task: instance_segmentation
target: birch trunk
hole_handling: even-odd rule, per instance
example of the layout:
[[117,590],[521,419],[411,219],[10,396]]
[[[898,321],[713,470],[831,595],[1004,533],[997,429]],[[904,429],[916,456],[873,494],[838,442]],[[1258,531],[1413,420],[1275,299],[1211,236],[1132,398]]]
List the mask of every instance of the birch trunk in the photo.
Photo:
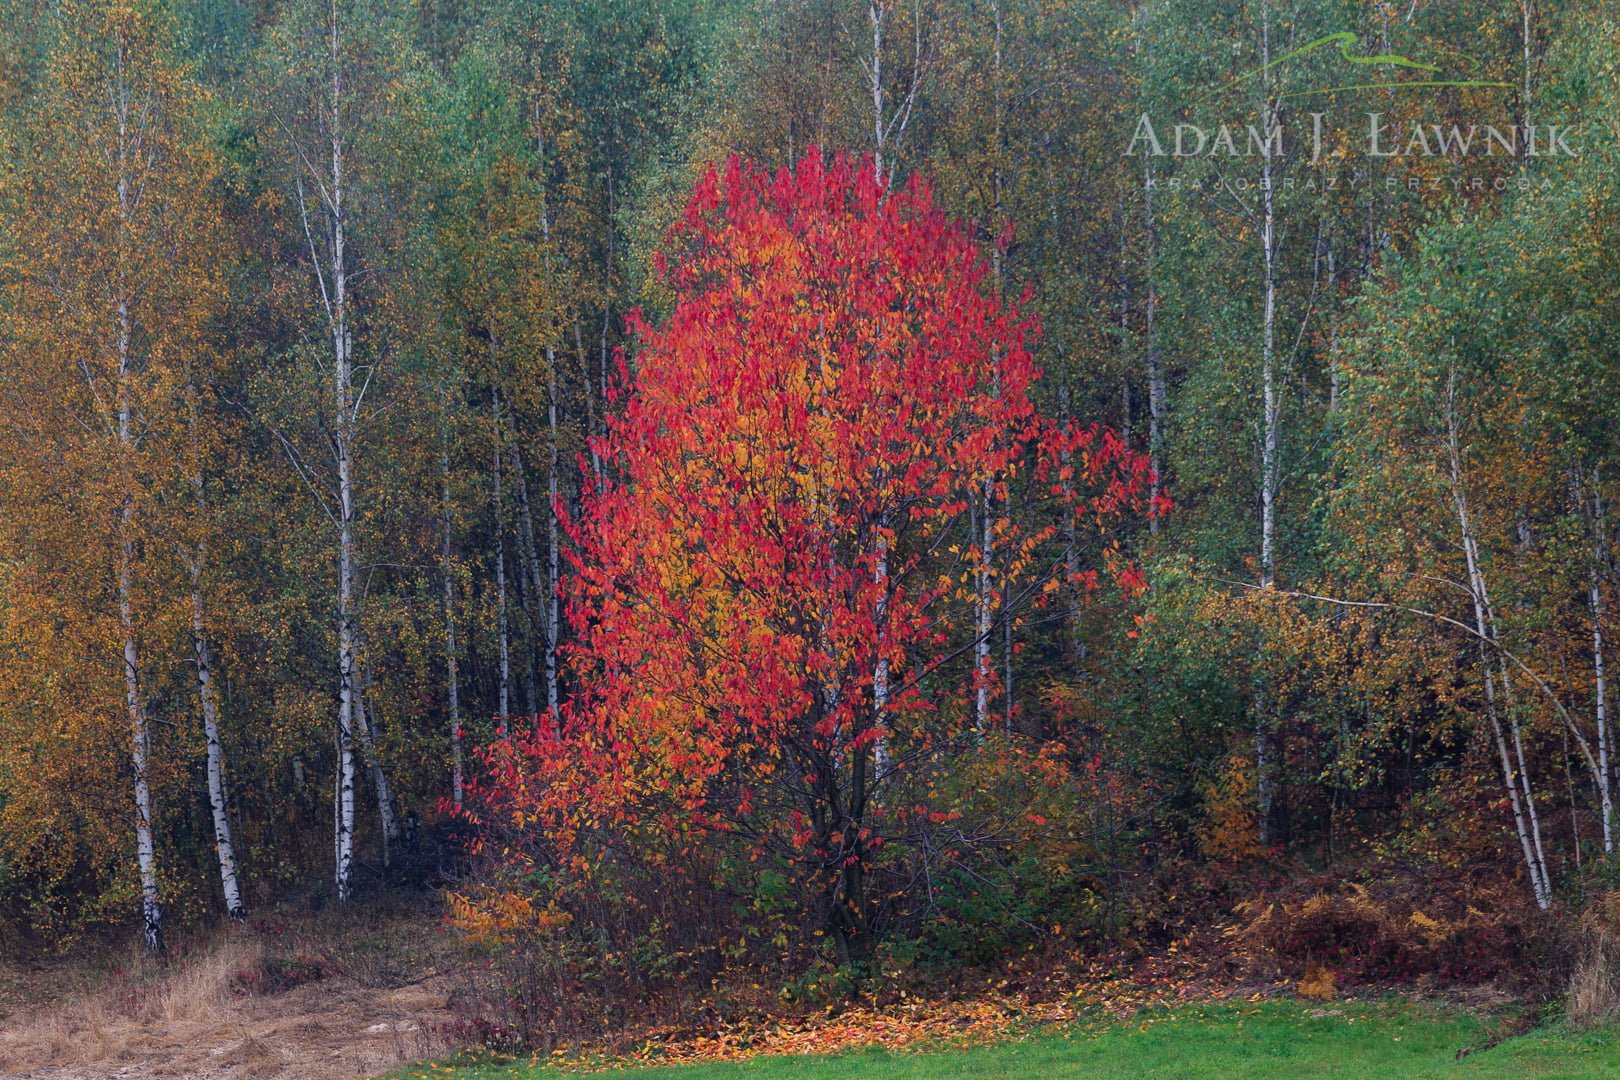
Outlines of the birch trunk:
[[[1270,152],[1261,154],[1261,236],[1263,261],[1262,364],[1263,429],[1262,433],[1260,586],[1266,590],[1275,586],[1276,553],[1275,548],[1280,398],[1275,360],[1276,286],[1277,243],[1273,184],[1274,170]],[[1270,820],[1274,800],[1269,723],[1269,701],[1257,700],[1256,734],[1256,782],[1260,843],[1266,846],[1270,841]],[[1268,148],[1276,117],[1276,104],[1271,97],[1269,19],[1269,6],[1262,4],[1261,117]]]
[[[977,572],[975,666],[975,730],[981,737],[988,729],[990,720],[989,689],[994,676],[991,657],[994,622],[993,556],[994,552],[995,480],[994,475],[985,475],[981,487],[981,517],[978,523],[979,563]],[[1003,180],[1000,164],[1003,139],[1002,51],[1004,28],[1000,1],[996,0],[991,6],[994,33],[991,80],[993,107],[991,190],[991,215],[998,225],[1001,211]],[[999,244],[992,248],[992,276],[998,299],[1004,291],[1003,255]],[[999,362],[994,373],[993,396],[999,397]]]
[[560,554],[556,508],[559,465],[555,445],[555,405],[551,409],[553,438],[552,459],[549,463],[548,491],[550,498],[550,512],[548,516],[548,569],[543,573],[536,543],[532,506],[528,494],[526,466],[509,413],[508,429],[513,437],[512,456],[513,490],[517,505],[522,564],[528,585],[536,600],[537,615],[542,635],[548,713],[554,717],[558,707],[558,664],[557,653],[560,616],[557,589]]
[[[237,866],[229,817],[222,742],[219,731],[217,693],[214,685],[211,650],[207,635],[206,610],[203,583],[205,549],[200,544],[191,566],[192,606],[192,623],[198,692],[204,724],[207,783],[223,897],[227,914],[233,920],[242,921],[246,914],[241,899],[237,876]],[[200,496],[203,480],[199,476],[193,480]]]
[[[1073,459],[1072,451],[1066,448],[1059,454],[1062,467],[1060,483],[1063,501],[1065,548],[1064,564],[1069,601],[1066,616],[1068,640],[1067,647],[1070,664],[1077,667],[1083,657],[1082,643],[1081,608],[1077,584],[1079,577],[1079,554],[1077,516],[1073,505],[1074,487],[1069,468]],[[1069,387],[1066,383],[1059,387],[1059,405],[1062,418],[1062,432],[1066,438],[1072,435],[1074,422],[1071,413],[1071,399]]]
[[448,432],[441,428],[441,518],[442,528],[441,561],[442,596],[444,613],[447,709],[450,723],[452,797],[455,810],[462,810],[464,792],[462,733],[460,714],[458,653],[455,625],[452,542],[450,473]]
[[510,654],[504,538],[504,501],[502,485],[502,472],[503,468],[501,403],[497,394],[493,403],[495,415],[492,484],[492,505],[494,520],[495,561],[497,602],[499,716],[504,719],[510,715]]
[[1535,811],[1531,779],[1525,766],[1522,741],[1511,701],[1505,702],[1512,736],[1513,757],[1503,731],[1499,701],[1493,674],[1493,659],[1484,650],[1498,643],[1495,617],[1481,563],[1464,484],[1460,449],[1459,424],[1456,412],[1456,377],[1453,371],[1448,383],[1446,407],[1447,442],[1452,499],[1461,537],[1477,634],[1480,639],[1486,703],[1516,829],[1538,907],[1545,910],[1550,906],[1550,884],[1542,851],[1539,822]]
[[979,555],[976,571],[975,624],[975,731],[981,736],[987,731],[989,717],[989,685],[992,677],[990,660],[993,617],[991,601],[993,482],[988,476],[983,483],[976,524]]
[[152,824],[152,804],[149,780],[150,730],[139,681],[139,653],[135,630],[133,580],[136,545],[135,535],[134,458],[139,440],[134,429],[132,381],[134,377],[133,322],[125,281],[125,262],[134,197],[130,189],[131,147],[129,90],[124,81],[124,44],[120,41],[117,54],[118,78],[113,92],[117,123],[118,299],[116,315],[117,385],[117,434],[118,470],[124,487],[119,514],[116,577],[121,635],[126,708],[130,731],[138,872],[140,881],[144,945],[151,953],[162,949],[161,912]]
[[[1144,234],[1147,246],[1144,258],[1145,296],[1143,306],[1143,326],[1149,410],[1149,455],[1152,475],[1149,483],[1150,507],[1157,507],[1161,489],[1163,470],[1163,451],[1166,405],[1166,383],[1155,331],[1156,290],[1153,263],[1157,237],[1153,203],[1153,177],[1149,158],[1144,156]],[[1150,535],[1158,535],[1159,518],[1155,513],[1149,520]]]
[[1613,822],[1614,812],[1611,779],[1605,650],[1606,605],[1602,587],[1602,576],[1608,560],[1605,508],[1602,499],[1599,476],[1594,469],[1591,514],[1593,541],[1593,560],[1589,572],[1588,602],[1592,618],[1592,661],[1595,684],[1595,713],[1598,761],[1597,783],[1600,802],[1603,846],[1606,854],[1613,851]]
[[[530,564],[538,603],[543,606],[542,622],[545,639],[545,654],[547,709],[553,725],[558,721],[559,695],[558,654],[561,632],[559,588],[560,578],[560,553],[558,513],[560,461],[557,359],[555,346],[549,341],[545,348],[548,382],[548,495],[547,520],[549,577],[543,589],[537,566]],[[552,267],[551,246],[551,219],[547,189],[543,185],[541,222],[548,270]],[[587,433],[594,424],[590,378],[584,377],[585,401],[587,413]],[[590,450],[595,477],[601,480],[601,464],[595,446],[591,445]],[[537,149],[543,166],[545,159],[544,143],[540,138],[537,123]],[[580,345],[577,313],[574,320],[576,347]],[[519,459],[519,476],[523,474],[523,464]],[[524,514],[529,515],[525,497]]]
[[[139,657],[133,610],[133,566],[135,555],[133,495],[126,491],[120,512],[117,584],[127,714],[130,725],[138,867],[140,880],[144,943],[149,952],[162,949],[161,915],[152,824],[152,805],[149,781],[150,739],[149,723],[139,684]],[[129,362],[130,331],[128,303],[119,302],[119,380],[118,437],[121,453],[127,457],[134,453]],[[127,475],[131,465],[126,461],[123,467]]]
[[540,646],[543,653],[550,632],[545,623],[544,596],[533,514],[528,495],[528,467],[522,450],[513,410],[506,410],[506,430],[510,437],[510,467],[518,537],[517,570],[516,579],[519,597],[519,606],[530,626],[530,634],[524,650],[525,666],[525,703],[528,717],[537,717],[540,712],[535,681],[533,637],[537,628],[541,639]]
[[330,18],[331,80],[330,194],[332,291],[329,312],[333,345],[334,451],[337,463],[339,544],[338,587],[339,707],[338,718],[335,843],[335,884],[338,902],[346,902],[351,894],[355,820],[355,775],[354,740],[357,700],[356,636],[358,615],[355,591],[355,515],[352,452],[355,401],[353,383],[351,330],[348,321],[344,152],[340,121],[343,96],[342,63],[337,3],[333,1]]
[[206,752],[206,777],[222,891],[228,917],[236,921],[246,919],[237,879],[237,866],[230,823],[222,741],[219,732],[217,693],[214,684],[211,648],[208,637],[204,584],[207,562],[207,488],[202,463],[201,439],[195,382],[188,378],[187,393],[189,404],[188,431],[193,459],[191,482],[197,519],[200,532],[195,548],[185,560],[190,578],[194,656],[200,705],[203,718]]
[[587,440],[590,455],[593,477],[599,487],[603,479],[603,465],[594,437],[600,432],[595,412],[593,382],[590,376],[587,351],[584,345],[579,315],[576,310],[573,323],[576,352],[580,366],[581,378],[583,382],[587,433],[593,437]]
[[554,350],[547,346],[549,439],[547,528],[548,534],[548,587],[542,595],[546,608],[545,625],[546,635],[545,652],[547,707],[553,726],[558,722],[559,696],[558,654],[561,632],[559,587],[560,583],[560,540],[558,519],[560,491],[560,458],[558,412],[558,385]]
[[383,841],[383,861],[385,865],[389,864],[391,848],[398,842],[400,835],[398,816],[390,783],[377,750],[375,732],[367,712],[363,692],[356,697],[356,729],[376,793]]
[[[889,694],[890,662],[886,654],[888,632],[889,545],[888,534],[892,522],[886,506],[877,518],[873,554],[873,580],[879,591],[874,608],[878,655],[873,668],[873,708],[871,722],[878,734],[874,746],[874,780],[886,773],[890,760],[884,727]],[[882,53],[888,15],[881,0],[868,0],[868,16],[873,51],[867,67],[873,119],[873,165],[876,178],[886,193],[892,182],[892,170],[886,167],[885,152],[895,128],[896,119],[888,117],[883,79]],[[856,755],[858,786],[864,786],[863,752]]]

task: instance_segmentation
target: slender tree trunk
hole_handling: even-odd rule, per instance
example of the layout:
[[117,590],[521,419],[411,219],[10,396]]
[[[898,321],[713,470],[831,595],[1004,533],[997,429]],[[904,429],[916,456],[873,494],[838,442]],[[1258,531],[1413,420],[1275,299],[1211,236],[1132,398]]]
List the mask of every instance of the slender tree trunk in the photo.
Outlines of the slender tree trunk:
[[[874,752],[876,771],[881,774],[887,771],[889,760],[886,735],[884,731],[889,693],[890,662],[886,652],[888,633],[889,548],[888,533],[891,523],[887,506],[876,521],[874,546],[873,577],[878,593],[874,609],[878,655],[873,668],[873,704],[871,720],[874,730],[879,732]],[[868,69],[873,121],[873,162],[876,178],[886,192],[893,178],[885,165],[885,152],[889,131],[885,118],[885,93],[882,81],[882,55],[887,16],[882,0],[868,0],[868,13],[872,44],[872,53]],[[858,788],[864,788],[864,751],[857,751],[855,773]]]
[[882,80],[883,44],[887,15],[882,5],[882,0],[868,0],[868,11],[872,48],[868,72],[873,115],[874,155],[874,169],[880,182],[887,184],[884,155],[886,136],[884,90]]
[[[161,916],[152,823],[152,804],[149,781],[150,739],[149,723],[139,684],[139,656],[135,630],[133,592],[133,566],[135,555],[133,495],[126,491],[120,512],[117,584],[127,713],[130,724],[138,866],[141,889],[144,941],[149,952],[162,949]],[[134,453],[128,362],[129,332],[128,303],[120,302],[120,393],[118,424],[120,451],[127,457]],[[127,460],[122,467],[127,477],[132,466]]]
[[560,619],[557,585],[560,557],[559,537],[556,511],[559,464],[555,448],[556,430],[554,404],[552,410],[552,459],[549,463],[548,490],[550,501],[548,520],[548,568],[543,573],[537,547],[531,502],[528,496],[527,470],[515,429],[508,412],[508,431],[513,436],[512,455],[513,491],[517,503],[520,544],[524,577],[535,598],[537,618],[542,634],[548,712],[554,717],[558,706],[558,665],[557,648]]
[[[1261,155],[1261,236],[1263,261],[1262,308],[1262,384],[1263,412],[1261,480],[1261,528],[1260,583],[1265,590],[1275,586],[1276,554],[1276,508],[1279,472],[1278,455],[1280,398],[1275,350],[1277,242],[1273,185],[1274,171],[1270,152]],[[1256,733],[1256,783],[1260,841],[1263,846],[1271,843],[1270,824],[1274,799],[1269,700],[1257,700]],[[1276,104],[1271,95],[1270,66],[1269,7],[1262,3],[1261,118],[1268,147],[1276,118]]]
[[[198,690],[204,724],[207,783],[222,891],[228,916],[237,922],[246,918],[237,879],[237,866],[229,817],[222,742],[219,729],[217,696],[214,684],[211,651],[208,639],[203,579],[206,550],[200,543],[191,564],[192,608],[192,623]],[[200,496],[203,480],[199,474],[193,479]]]
[[886,653],[888,633],[888,542],[886,534],[888,518],[886,511],[880,519],[873,573],[878,592],[874,615],[878,636],[877,646],[879,654],[873,671],[873,703],[872,722],[874,730],[878,732],[875,748],[875,767],[879,775],[887,771],[889,760],[885,728],[889,689],[890,662]]
[[382,834],[382,852],[384,865],[389,864],[392,847],[397,844],[400,836],[399,818],[391,786],[377,749],[376,731],[366,708],[366,697],[370,687],[369,670],[364,660],[364,635],[357,637],[357,678],[354,719],[356,731],[365,763],[371,776],[376,797]]
[[1591,503],[1591,515],[1593,538],[1593,561],[1589,571],[1588,601],[1592,619],[1592,662],[1595,684],[1595,714],[1599,773],[1597,781],[1599,791],[1603,847],[1606,854],[1613,852],[1613,822],[1614,812],[1611,780],[1605,645],[1606,606],[1602,588],[1602,572],[1608,561],[1605,508],[1602,499],[1599,474],[1594,470]]
[[138,873],[140,881],[144,944],[151,953],[162,949],[161,911],[152,825],[152,804],[149,779],[150,726],[139,682],[139,655],[135,626],[133,580],[136,551],[135,522],[135,463],[138,441],[134,426],[133,380],[134,376],[133,325],[129,296],[125,289],[125,262],[132,208],[128,88],[123,82],[125,54],[122,41],[118,46],[118,80],[114,90],[118,132],[117,161],[118,260],[117,275],[120,292],[116,313],[117,385],[117,434],[118,472],[124,485],[118,523],[117,588],[127,713],[130,729]]
[[[1538,906],[1545,911],[1550,905],[1550,884],[1542,851],[1539,820],[1535,812],[1531,779],[1527,771],[1516,717],[1510,700],[1499,701],[1493,674],[1493,658],[1485,652],[1486,645],[1498,642],[1494,614],[1482,568],[1463,481],[1458,418],[1456,411],[1456,377],[1453,371],[1448,383],[1446,407],[1447,441],[1453,505],[1458,521],[1473,607],[1476,633],[1481,640],[1481,655],[1487,708],[1517,832]],[[1502,705],[1506,705],[1514,752],[1511,757],[1501,721]]]
[[195,548],[185,559],[190,577],[194,655],[199,699],[203,719],[206,751],[206,779],[215,838],[215,847],[227,917],[239,922],[245,920],[245,909],[241,900],[229,813],[228,796],[210,642],[208,636],[204,582],[208,555],[208,509],[206,479],[204,471],[196,383],[188,377],[187,393],[189,406],[188,431],[193,459],[191,482],[199,534]]
[[[587,351],[583,343],[581,324],[577,310],[574,315],[573,326],[576,349],[584,391],[586,414],[587,435],[594,437],[599,433],[598,424],[595,412],[593,382],[590,376]],[[587,440],[594,479],[599,486],[603,479],[603,465],[593,438]]]
[[[531,628],[538,628],[543,651],[550,632],[545,623],[544,590],[533,513],[528,493],[528,465],[522,450],[514,410],[505,410],[506,433],[510,438],[510,468],[512,494],[515,502],[518,545],[516,578],[519,592],[519,607],[530,620]],[[533,650],[526,649],[529,681],[526,687],[526,705],[529,716],[538,716],[539,710],[537,689],[534,683]]]
[[331,169],[330,188],[332,293],[330,307],[334,362],[334,421],[333,438],[338,478],[339,548],[338,584],[339,688],[337,801],[335,830],[336,850],[335,886],[339,903],[349,900],[354,854],[355,804],[354,734],[357,699],[356,639],[358,615],[355,587],[355,516],[352,455],[354,414],[351,330],[348,323],[344,154],[340,123],[343,88],[337,0],[331,6],[330,40],[332,71],[331,96]]
[[992,677],[990,656],[993,621],[991,590],[993,539],[993,479],[986,477],[983,483],[977,514],[975,539],[979,548],[976,573],[975,624],[975,703],[974,720],[976,733],[982,737],[988,729],[990,684]]
[[[1521,108],[1521,129],[1529,129],[1531,111],[1532,37],[1532,18],[1535,0],[1520,0],[1521,16],[1522,69]],[[1528,155],[1524,155],[1519,162],[1521,170],[1527,166]]]
[[[979,549],[976,596],[975,691],[975,730],[981,737],[990,727],[990,689],[995,675],[991,658],[994,623],[994,567],[995,477],[987,474],[982,481],[978,543]],[[991,217],[999,229],[1003,195],[1002,159],[1004,135],[1004,98],[1002,84],[1002,60],[1004,26],[1000,0],[993,0],[991,8],[994,36],[991,79],[993,116],[991,186]],[[1003,294],[1005,283],[1004,255],[998,243],[992,249],[992,278],[998,298]],[[999,360],[998,356],[992,393],[999,398]]]
[[545,663],[548,713],[554,726],[558,721],[559,689],[558,652],[561,638],[560,589],[560,533],[558,520],[561,470],[559,437],[558,388],[555,350],[548,345],[548,419],[549,429],[547,530],[548,534],[548,582],[541,601],[545,604]]
[[[556,348],[549,340],[545,348],[548,384],[548,495],[547,518],[549,579],[543,583],[532,555],[530,565],[538,605],[542,612],[545,654],[547,709],[553,725],[558,721],[559,683],[558,660],[561,632],[559,589],[560,577],[560,553],[558,511],[560,488],[559,389]],[[545,259],[548,270],[552,267],[550,206],[546,187],[542,184],[542,233],[546,246]],[[594,422],[590,416],[592,396],[589,378],[584,378],[588,433]],[[532,549],[533,528],[525,492],[521,496]],[[538,155],[544,169],[545,149],[536,115],[536,127]],[[593,445],[590,450],[596,477],[601,480],[601,464]],[[577,348],[580,344],[577,311],[573,322]],[[519,477],[524,473],[521,456],[518,463]]]
[[498,394],[493,396],[494,422],[493,427],[494,441],[492,475],[492,506],[494,521],[494,550],[497,596],[497,621],[499,669],[499,716],[504,719],[510,715],[510,655],[504,532],[504,500],[502,486],[503,457],[502,450],[503,435],[501,403]]
[[[1337,342],[1338,320],[1334,317],[1331,326],[1327,354],[1330,381],[1329,408],[1329,416],[1336,416],[1339,408],[1339,401],[1342,387],[1342,374],[1337,351]],[[1337,265],[1331,232],[1326,240],[1327,276],[1327,288],[1330,302],[1337,302]]]
[[[1149,415],[1150,499],[1150,508],[1157,507],[1163,481],[1163,453],[1166,406],[1166,383],[1155,330],[1156,294],[1154,263],[1157,237],[1153,203],[1153,178],[1150,157],[1144,156],[1144,235],[1147,247],[1144,257],[1145,296],[1143,306],[1144,349],[1146,358]],[[1149,534],[1158,535],[1159,518],[1155,513],[1149,519]]]
[[455,619],[449,447],[448,431],[441,428],[441,575],[445,633],[444,634],[447,706],[450,728],[452,797],[455,810],[462,810],[464,792],[463,755],[459,692],[459,666]]
[[[1073,455],[1071,450],[1064,448],[1060,455],[1060,463],[1063,469],[1060,482],[1063,500],[1065,551],[1064,560],[1067,590],[1069,600],[1066,614],[1067,652],[1070,665],[1077,668],[1083,657],[1083,645],[1081,619],[1082,611],[1078,587],[1079,573],[1079,553],[1077,516],[1073,504],[1074,486],[1070,471]],[[1071,411],[1070,389],[1065,382],[1058,388],[1063,433],[1066,438],[1072,435],[1074,423]]]

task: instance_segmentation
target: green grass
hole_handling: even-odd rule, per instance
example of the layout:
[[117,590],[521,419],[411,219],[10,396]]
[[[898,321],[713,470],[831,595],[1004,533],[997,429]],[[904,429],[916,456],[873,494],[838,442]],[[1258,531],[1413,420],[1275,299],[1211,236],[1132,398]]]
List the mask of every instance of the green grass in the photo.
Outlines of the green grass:
[[[763,1057],[744,1062],[632,1070],[626,1076],[646,1075],[661,1080],[865,1080],[929,1080],[946,1077],[1043,1080],[1048,1077],[1121,1078],[1297,1078],[1322,1076],[1378,1080],[1440,1076],[1456,1080],[1620,1077],[1620,1029],[1577,1033],[1556,1025],[1487,1048],[1491,1026],[1470,1014],[1397,1000],[1376,1003],[1337,1003],[1318,1008],[1297,1002],[1191,1006],[1129,1022],[1056,1028],[990,1045],[895,1052],[875,1050],[819,1056]],[[444,1064],[416,1067],[394,1075],[411,1080],[554,1080],[565,1073],[533,1064]]]

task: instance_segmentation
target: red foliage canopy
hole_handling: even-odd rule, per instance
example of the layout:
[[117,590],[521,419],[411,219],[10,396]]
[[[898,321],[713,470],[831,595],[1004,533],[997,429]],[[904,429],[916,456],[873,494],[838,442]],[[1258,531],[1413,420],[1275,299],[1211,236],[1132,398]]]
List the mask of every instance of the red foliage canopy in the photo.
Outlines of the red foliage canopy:
[[[492,747],[486,805],[510,824],[542,823],[555,850],[584,859],[576,840],[602,826],[622,836],[643,828],[670,845],[719,828],[760,848],[785,849],[826,878],[834,927],[857,933],[862,924],[861,871],[883,837],[872,819],[886,785],[963,735],[974,627],[965,580],[982,555],[965,523],[972,501],[1020,482],[1052,506],[1041,526],[995,520],[997,596],[1003,610],[1063,587],[1095,589],[1097,574],[1066,572],[1062,557],[1042,558],[1066,513],[1094,527],[1140,507],[1148,482],[1148,463],[1112,432],[1044,418],[1032,404],[1034,319],[1000,297],[969,234],[935,207],[924,183],[889,192],[869,166],[812,152],[794,169],[771,174],[736,159],[699,182],[657,265],[674,307],[658,324],[634,315],[634,371],[621,355],[620,406],[596,448],[611,477],[583,498],[583,514],[570,525],[576,570],[567,604],[576,641],[569,664],[576,693],[559,719]],[[1136,589],[1141,577],[1122,565],[1115,576]]]

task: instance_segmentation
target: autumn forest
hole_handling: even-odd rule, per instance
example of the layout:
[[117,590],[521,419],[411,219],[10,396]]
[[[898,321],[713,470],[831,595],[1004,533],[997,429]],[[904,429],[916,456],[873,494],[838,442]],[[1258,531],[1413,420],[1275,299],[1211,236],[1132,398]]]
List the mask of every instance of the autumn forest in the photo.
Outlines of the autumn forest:
[[897,0],[5,0],[0,41],[0,950],[34,953],[137,938],[155,956],[202,931],[282,909],[345,911],[413,890],[439,899],[427,921],[485,959],[505,1043],[534,1047],[572,994],[615,1016],[694,987],[758,981],[789,1005],[988,972],[1201,956],[1200,976],[1393,985],[1495,981],[1541,1001],[1604,978],[1620,1003],[1620,858],[1614,854],[1620,511],[1620,10],[1603,1]]

